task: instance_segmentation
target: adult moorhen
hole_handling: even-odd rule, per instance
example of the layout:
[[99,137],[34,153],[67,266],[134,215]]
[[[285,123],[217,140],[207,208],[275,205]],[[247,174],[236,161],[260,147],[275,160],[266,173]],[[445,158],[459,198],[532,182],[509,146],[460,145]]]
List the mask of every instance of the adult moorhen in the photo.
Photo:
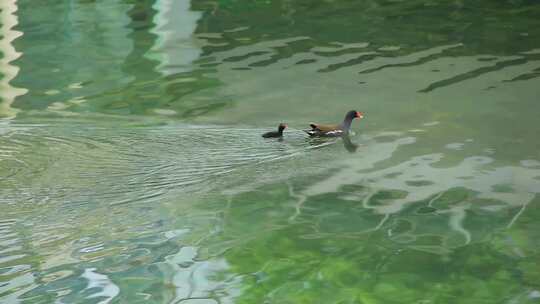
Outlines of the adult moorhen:
[[283,135],[283,130],[288,126],[284,123],[280,123],[277,131],[273,131],[262,134],[262,137],[267,138],[281,138]]
[[346,115],[343,122],[340,124],[330,125],[311,123],[310,125],[312,129],[310,130],[303,130],[308,134],[313,137],[336,137],[348,134],[351,126],[352,120],[356,118],[363,118],[363,113],[355,110],[350,110]]

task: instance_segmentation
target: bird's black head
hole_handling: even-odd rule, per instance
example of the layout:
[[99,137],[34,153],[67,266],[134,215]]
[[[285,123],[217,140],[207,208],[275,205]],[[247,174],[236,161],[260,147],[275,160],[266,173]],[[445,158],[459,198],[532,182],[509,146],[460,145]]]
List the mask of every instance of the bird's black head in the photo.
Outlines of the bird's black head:
[[363,116],[363,112],[361,112],[354,110],[352,110],[347,113],[346,118],[347,119],[351,120],[357,118],[362,119],[364,115]]
[[278,130],[281,131],[283,131],[286,127],[287,129],[287,124],[283,123],[280,123],[278,127]]

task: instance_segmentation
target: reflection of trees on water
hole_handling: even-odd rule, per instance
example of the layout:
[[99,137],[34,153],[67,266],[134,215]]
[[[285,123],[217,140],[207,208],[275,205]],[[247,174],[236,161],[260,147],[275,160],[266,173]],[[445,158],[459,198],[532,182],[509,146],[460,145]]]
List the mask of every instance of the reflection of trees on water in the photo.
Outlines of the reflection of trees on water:
[[[370,49],[400,45],[399,53],[406,53],[440,45],[461,43],[466,44],[460,52],[478,54],[511,55],[538,47],[538,40],[533,38],[540,34],[538,27],[531,27],[530,22],[538,24],[537,16],[540,8],[536,3],[483,1],[479,3],[465,3],[445,0],[428,3],[422,0],[402,2],[372,1],[353,2],[347,1],[334,1],[328,2],[279,0],[270,2],[260,1],[255,2],[235,1],[203,2],[193,3],[196,10],[215,11],[202,17],[200,32],[220,33],[224,30],[232,30],[250,25],[248,29],[236,32],[225,33],[223,39],[211,38],[215,41],[242,44],[251,44],[266,40],[282,39],[287,37],[310,36],[316,45],[337,42],[350,43],[362,41],[371,43]],[[204,48],[208,53],[212,53],[213,47]],[[518,40],[519,44],[509,43]]]
[[[58,14],[43,13],[37,17],[26,5],[21,6],[19,28],[27,34],[16,41],[17,49],[28,55],[19,60],[22,71],[15,80],[15,85],[29,88],[29,95],[18,98],[14,106],[23,109],[39,109],[120,113],[176,115],[191,118],[229,107],[236,92],[215,93],[224,82],[235,81],[235,75],[244,70],[253,70],[283,64],[284,69],[299,65],[316,67],[312,73],[335,73],[351,67],[358,67],[355,72],[364,75],[386,68],[412,66],[436,61],[442,58],[483,54],[501,56],[518,54],[519,58],[497,58],[485,66],[433,81],[417,91],[429,92],[487,74],[538,60],[538,54],[526,52],[538,48],[539,25],[535,14],[539,10],[538,5],[527,3],[496,3],[484,0],[482,6],[446,1],[427,4],[423,1],[386,3],[382,1],[356,2],[336,1],[320,3],[311,1],[235,2],[228,1],[193,2],[190,8],[185,1],[156,1],[76,2],[69,5],[58,3],[51,4],[51,11],[60,12],[66,18],[57,18]],[[533,68],[525,67],[522,73],[507,79],[515,81],[532,79],[539,76]],[[419,58],[405,58],[409,55],[443,46],[448,47]],[[236,74],[223,73],[221,66],[231,70]],[[194,64],[201,51],[204,56]],[[198,33],[196,39],[190,35],[192,31]],[[35,41],[40,41],[41,48],[35,47]],[[49,35],[60,31],[63,35]],[[44,31],[33,31],[37,26]]]
[[133,44],[129,36],[133,31],[126,26],[130,19],[124,14],[131,6],[118,1],[110,2],[87,2],[77,1],[65,2],[43,1],[35,5],[21,5],[19,11],[19,28],[26,34],[15,41],[16,46],[25,54],[19,60],[21,72],[14,82],[29,89],[29,93],[17,99],[13,106],[23,110],[64,109],[78,107],[88,109],[86,104],[87,98],[96,92],[115,89],[129,80],[130,76],[124,73],[119,66],[127,55],[133,50]]
[[[479,55],[512,56],[519,54],[519,58],[500,59],[488,66],[466,72],[447,79],[436,81],[418,92],[427,92],[489,73],[538,60],[538,55],[525,53],[540,47],[540,21],[535,17],[540,11],[540,6],[534,3],[500,3],[484,0],[481,5],[450,1],[439,1],[428,4],[424,1],[393,2],[375,1],[362,2],[336,1],[322,3],[310,1],[293,2],[287,1],[260,2],[250,3],[248,14],[245,2],[219,2],[217,13],[204,15],[199,30],[202,39],[207,39],[208,44],[203,47],[204,53],[208,58],[217,57],[214,64],[223,64],[263,52],[258,61],[245,61],[242,69],[254,69],[279,63],[297,57],[296,62],[309,65],[321,61],[327,61],[316,71],[326,73],[379,60],[395,58],[394,62],[361,69],[360,73],[370,73],[386,68],[420,65],[447,57]],[[454,47],[408,62],[398,59],[414,53],[445,45]],[[299,41],[288,42],[283,45],[265,45],[269,42],[293,37],[304,37]],[[202,10],[209,9],[208,2],[194,4]],[[332,47],[335,51],[319,52],[317,47]],[[528,79],[539,76],[531,71],[524,71]],[[205,38],[204,32],[223,33]],[[364,47],[356,47],[359,42],[367,43]],[[228,32],[222,30],[237,29],[241,30]],[[295,62],[288,62],[289,67]],[[502,24],[513,25],[507,27]]]
[[[27,34],[17,40],[17,47],[27,55],[19,60],[21,71],[15,80],[16,85],[28,87],[30,93],[17,99],[13,106],[25,110],[38,110],[88,112],[102,112],[118,114],[154,114],[193,117],[227,106],[223,100],[198,99],[196,103],[184,97],[199,91],[219,85],[219,81],[204,75],[204,71],[192,71],[191,62],[197,58],[200,51],[191,33],[197,25],[197,18],[200,13],[190,10],[188,1],[152,1],[79,2],[68,5],[64,3],[53,3],[50,10],[41,10],[39,17],[35,7],[24,6],[19,10],[20,20],[19,28]],[[59,11],[66,18],[58,18]],[[60,31],[63,35],[52,34]],[[40,47],[35,47],[38,40]]]

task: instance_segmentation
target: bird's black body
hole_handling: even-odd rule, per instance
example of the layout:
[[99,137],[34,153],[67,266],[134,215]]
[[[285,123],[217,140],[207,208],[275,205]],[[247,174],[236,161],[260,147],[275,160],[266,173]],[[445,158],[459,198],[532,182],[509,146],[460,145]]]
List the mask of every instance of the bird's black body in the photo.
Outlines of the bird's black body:
[[343,136],[349,134],[350,129],[351,125],[353,119],[358,118],[363,118],[363,113],[354,110],[350,110],[346,115],[342,123],[340,124],[330,125],[311,123],[310,125],[312,129],[308,130],[304,130],[307,134],[313,137],[336,137]]

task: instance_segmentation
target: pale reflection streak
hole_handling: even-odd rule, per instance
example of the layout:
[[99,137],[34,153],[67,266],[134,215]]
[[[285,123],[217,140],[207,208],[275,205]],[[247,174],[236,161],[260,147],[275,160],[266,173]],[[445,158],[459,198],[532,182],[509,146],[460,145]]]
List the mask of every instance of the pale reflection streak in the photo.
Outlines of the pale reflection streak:
[[191,36],[195,31],[197,26],[197,22],[201,17],[203,13],[190,10],[190,1],[186,0],[157,0],[152,7],[158,12],[154,18],[155,27],[151,32],[159,36],[154,46],[149,53],[150,58],[157,59],[160,63],[157,67],[158,72],[164,75],[169,75],[182,72],[190,71],[192,62],[199,58],[202,52],[195,39]]
[[3,56],[0,59],[0,76],[4,76],[0,80],[0,96],[1,100],[0,105],[0,117],[14,117],[17,111],[11,107],[16,97],[26,94],[27,90],[23,88],[16,88],[10,85],[10,83],[17,75],[20,69],[19,67],[11,64],[11,62],[22,56],[22,52],[19,52],[13,47],[12,42],[24,33],[12,29],[18,24],[18,19],[15,13],[18,9],[17,4],[17,0],[2,0],[0,3],[0,50]]
[[241,276],[234,276],[222,281],[216,281],[211,275],[218,273],[225,273],[230,267],[226,260],[222,258],[207,260],[198,260],[198,248],[193,246],[186,246],[181,248],[177,253],[167,256],[163,262],[158,264],[158,266],[165,277],[165,281],[175,288],[174,298],[169,301],[171,303],[187,303],[191,300],[201,300],[205,299],[213,302],[212,297],[219,297],[219,303],[228,304],[234,303],[234,299],[241,294],[240,288],[242,281]]
[[[378,225],[363,232],[371,231],[380,229],[389,216],[398,215],[406,206],[429,199],[429,206],[436,204],[443,194],[454,189],[466,189],[476,194],[438,210],[437,214],[446,214],[448,218],[448,227],[463,236],[463,245],[468,244],[473,240],[473,233],[462,226],[469,210],[475,208],[488,212],[494,212],[504,209],[521,208],[506,227],[511,227],[527,206],[540,192],[540,182],[537,178],[540,174],[540,169],[534,166],[514,166],[492,167],[496,160],[486,156],[475,156],[467,157],[459,164],[449,167],[442,167],[438,164],[445,158],[443,153],[432,154],[414,157],[397,165],[382,169],[376,169],[377,162],[389,158],[401,145],[414,142],[415,140],[402,138],[393,142],[373,144],[365,148],[363,155],[355,159],[347,159],[347,165],[333,175],[314,184],[295,195],[304,201],[312,197],[328,193],[339,193],[343,186],[354,184],[362,184],[369,188],[368,193],[357,193],[349,199],[363,201],[363,207],[385,216]],[[402,198],[397,198],[384,203],[370,204],[372,196],[379,191],[400,191],[407,194]],[[502,186],[509,186],[509,191],[497,190]],[[298,216],[302,210],[296,210],[294,217]],[[371,149],[378,151],[378,153],[370,153]],[[401,174],[395,176],[396,171]]]
[[100,298],[105,297],[105,299],[97,303],[100,304],[106,304],[113,300],[119,293],[120,291],[119,287],[110,280],[106,275],[98,273],[95,268],[89,268],[84,271],[81,277],[85,278],[89,282],[85,290],[89,290],[96,289],[101,290],[88,296],[87,295],[87,299]]

